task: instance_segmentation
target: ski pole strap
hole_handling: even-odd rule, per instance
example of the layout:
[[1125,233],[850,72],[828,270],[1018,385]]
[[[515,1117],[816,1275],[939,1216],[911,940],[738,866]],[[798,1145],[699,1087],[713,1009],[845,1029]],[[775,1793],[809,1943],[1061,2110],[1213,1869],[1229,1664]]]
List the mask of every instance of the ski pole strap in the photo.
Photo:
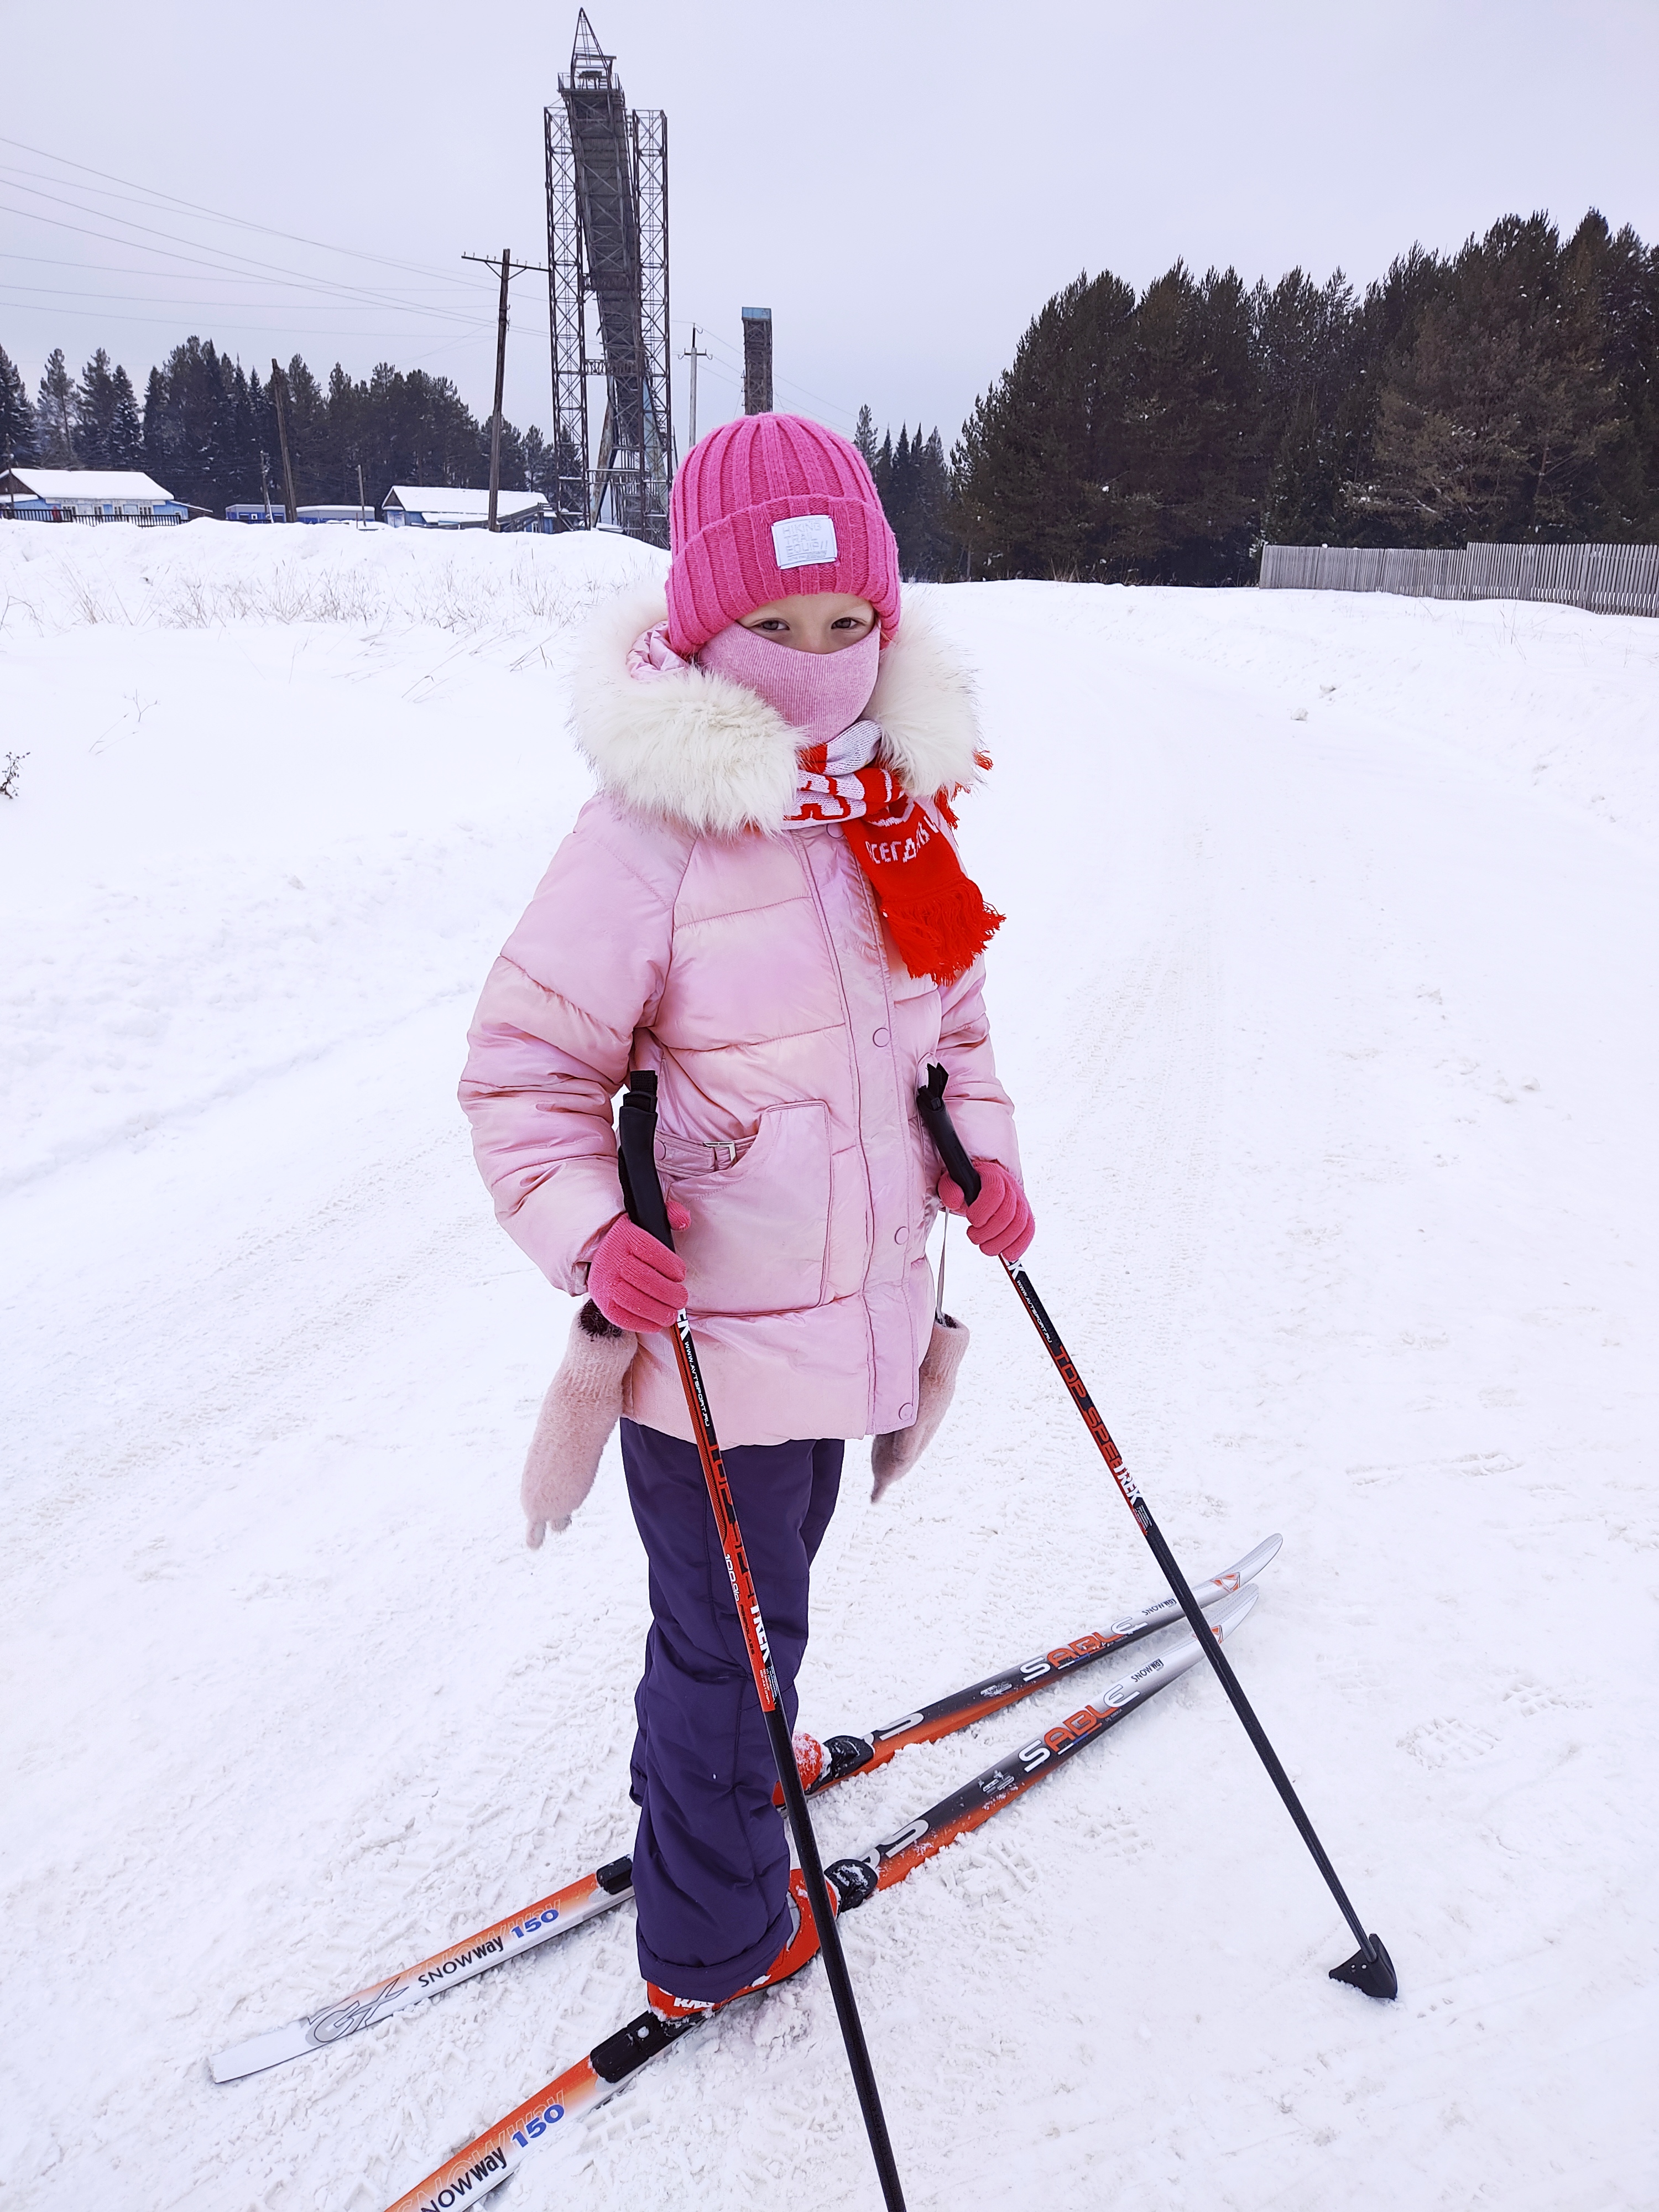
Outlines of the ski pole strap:
[[963,1194],[965,1203],[970,1205],[979,1197],[982,1181],[956,1132],[943,1097],[949,1079],[945,1068],[937,1064],[929,1064],[927,1085],[916,1091],[917,1109],[932,1137],[941,1162]]
[[657,1168],[655,1152],[658,1077],[653,1070],[629,1071],[628,1089],[618,1115],[618,1174],[628,1217],[667,1248],[673,1249],[672,1236]]

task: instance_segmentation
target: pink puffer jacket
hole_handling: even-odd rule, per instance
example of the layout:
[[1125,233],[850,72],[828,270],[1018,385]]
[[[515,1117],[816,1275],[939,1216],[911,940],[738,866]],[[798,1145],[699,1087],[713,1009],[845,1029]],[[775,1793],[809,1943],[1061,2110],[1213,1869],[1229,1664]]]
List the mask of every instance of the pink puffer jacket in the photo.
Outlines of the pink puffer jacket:
[[[914,1092],[931,1057],[949,1069],[952,1115],[970,1152],[1019,1171],[1010,1102],[996,1079],[981,997],[982,964],[947,990],[904,970],[840,830],[781,830],[795,799],[795,733],[750,691],[697,668],[641,683],[626,673],[628,646],[663,610],[630,599],[600,617],[575,684],[575,732],[600,781],[485,982],[460,1093],[499,1218],[556,1285],[580,1295],[594,1246],[621,1210],[611,1103],[630,1066],[658,1070],[662,1179],[692,1218],[676,1243],[686,1260],[689,1304],[721,1442],[734,1444],[881,1433],[911,1423],[933,1303],[926,1237],[937,1212],[938,1163],[915,1116]],[[869,709],[908,787],[921,794],[974,779],[976,731],[968,683],[918,613],[907,612]],[[681,1437],[690,1435],[669,1337],[644,1336],[627,1382],[625,1409],[632,1418]]]

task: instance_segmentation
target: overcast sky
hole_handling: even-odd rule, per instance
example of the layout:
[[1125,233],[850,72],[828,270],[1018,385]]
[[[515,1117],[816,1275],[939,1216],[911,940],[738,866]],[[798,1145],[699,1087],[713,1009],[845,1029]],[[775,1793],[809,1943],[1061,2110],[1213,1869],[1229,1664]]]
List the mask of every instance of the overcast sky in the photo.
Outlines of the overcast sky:
[[[1414,240],[1447,249],[1504,212],[1545,208],[1570,229],[1589,206],[1659,239],[1659,0],[1389,0],[1389,4],[1039,0],[992,9],[975,0],[842,0],[817,7],[733,0],[594,0],[590,13],[634,105],[669,111],[672,301],[677,353],[696,321],[715,357],[701,370],[701,428],[737,411],[741,307],[774,309],[779,402],[848,430],[865,399],[882,423],[921,420],[951,437],[1043,300],[1084,268],[1144,284],[1178,258],[1275,278],[1293,265],[1367,282]],[[542,111],[568,62],[576,10],[511,0],[404,0],[398,9],[295,0],[271,12],[162,0],[83,0],[73,9],[7,9],[7,98],[0,115],[0,339],[33,385],[55,343],[76,369],[100,342],[142,383],[152,362],[192,331],[264,369],[273,351],[363,374],[380,358],[450,374],[481,416],[490,405],[494,279],[459,259],[466,250],[544,258]],[[528,276],[516,290],[506,406],[520,424],[550,421],[545,280]],[[674,406],[684,437],[684,362],[678,361]]]

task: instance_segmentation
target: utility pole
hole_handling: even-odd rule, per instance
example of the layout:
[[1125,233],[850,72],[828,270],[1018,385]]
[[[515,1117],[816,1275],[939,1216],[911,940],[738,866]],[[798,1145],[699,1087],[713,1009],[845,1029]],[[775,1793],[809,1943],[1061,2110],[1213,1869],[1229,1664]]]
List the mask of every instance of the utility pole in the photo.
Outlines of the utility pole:
[[364,483],[362,464],[358,461],[356,467],[359,487],[359,527],[366,527],[366,503],[364,491]]
[[505,356],[511,264],[510,250],[503,247],[500,264],[500,288],[487,527],[491,533],[498,532],[498,508],[501,436],[502,415]]
[[271,363],[272,380],[283,475],[286,520],[291,525],[298,522],[298,515],[287,420],[287,389],[285,375],[274,356]]
[[508,313],[508,288],[513,276],[533,270],[548,274],[544,264],[513,264],[510,250],[504,247],[499,258],[466,253],[460,258],[500,270],[496,357],[491,434],[491,444],[487,530],[497,532],[501,440],[502,420],[505,355]]
[[697,343],[697,326],[693,324],[690,346],[682,356],[690,360],[690,405],[689,411],[690,430],[690,445],[695,445],[697,438],[697,363],[700,359],[712,357],[708,351],[700,351]]

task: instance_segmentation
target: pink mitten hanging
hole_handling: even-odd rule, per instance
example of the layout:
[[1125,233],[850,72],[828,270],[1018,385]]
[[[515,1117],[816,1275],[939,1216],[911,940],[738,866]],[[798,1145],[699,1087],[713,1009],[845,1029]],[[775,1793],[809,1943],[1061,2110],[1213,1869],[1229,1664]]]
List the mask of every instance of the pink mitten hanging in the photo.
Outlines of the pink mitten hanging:
[[526,1544],[539,1549],[547,1528],[561,1534],[592,1486],[599,1459],[622,1412],[623,1378],[639,1346],[637,1336],[609,1322],[591,1299],[583,1304],[572,1324],[566,1355],[544,1397],[526,1461],[521,1483],[521,1500],[526,1520]]

